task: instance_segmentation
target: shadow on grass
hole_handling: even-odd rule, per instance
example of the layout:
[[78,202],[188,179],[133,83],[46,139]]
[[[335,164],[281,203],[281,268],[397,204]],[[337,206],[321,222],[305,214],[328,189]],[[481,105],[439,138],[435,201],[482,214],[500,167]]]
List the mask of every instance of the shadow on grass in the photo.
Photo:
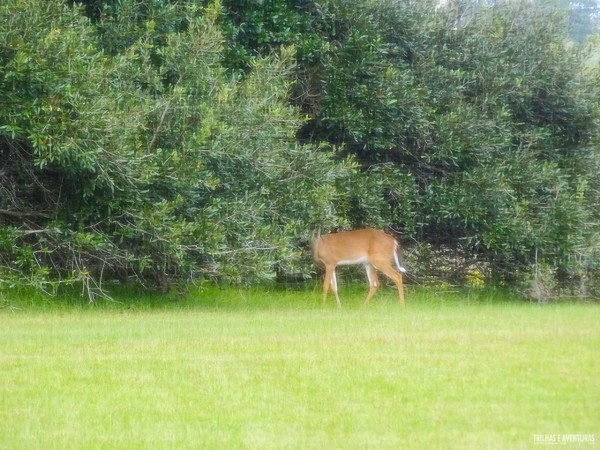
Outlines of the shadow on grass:
[[[212,284],[178,286],[165,293],[144,289],[138,286],[117,284],[105,286],[110,298],[98,298],[91,302],[81,291],[73,288],[65,288],[52,297],[31,289],[22,289],[0,294],[0,311],[13,311],[108,310],[137,311],[191,309],[244,311],[277,310],[337,310],[334,297],[331,292],[324,303],[321,299],[321,285],[318,280],[304,283],[279,284],[252,286],[223,286]],[[517,295],[507,290],[491,289],[442,288],[436,287],[406,286],[406,308],[427,308],[454,307],[472,305],[522,304],[527,303]],[[369,305],[365,307],[363,303],[368,289],[363,283],[354,282],[340,286],[341,310],[374,309],[395,307],[402,308],[398,303],[395,289],[386,285],[382,286]]]

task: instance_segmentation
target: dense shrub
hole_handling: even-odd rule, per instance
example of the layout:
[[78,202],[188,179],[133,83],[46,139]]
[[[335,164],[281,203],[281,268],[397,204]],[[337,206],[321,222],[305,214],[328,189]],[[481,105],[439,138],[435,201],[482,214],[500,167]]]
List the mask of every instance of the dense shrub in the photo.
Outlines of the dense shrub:
[[303,244],[315,232],[371,225],[395,231],[409,246],[409,256],[421,281],[437,275],[461,282],[476,272],[485,282],[521,286],[551,279],[554,292],[566,288],[579,295],[594,295],[600,260],[598,100],[597,42],[571,43],[567,16],[536,2],[459,2],[442,9],[433,1],[390,0],[260,1],[86,1],[81,7],[70,1],[7,0],[0,9],[0,285],[33,284],[42,289],[78,282],[93,297],[106,279],[153,281],[166,288],[171,280],[195,280],[208,277],[250,282],[287,274],[308,276],[312,270]]

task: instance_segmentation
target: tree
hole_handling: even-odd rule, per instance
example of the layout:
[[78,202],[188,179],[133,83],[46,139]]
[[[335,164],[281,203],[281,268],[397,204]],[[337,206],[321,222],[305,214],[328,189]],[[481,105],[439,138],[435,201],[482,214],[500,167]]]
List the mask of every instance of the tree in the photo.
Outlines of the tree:
[[435,1],[380,1],[352,2],[348,0],[198,3],[194,2],[87,1],[83,7],[59,1],[10,0],[1,4],[0,100],[0,284],[33,283],[42,287],[77,281],[93,294],[102,280],[133,277],[167,286],[170,280],[195,280],[203,276],[241,281],[272,279],[278,273],[310,274],[299,241],[308,239],[312,231],[368,226],[390,229],[415,244],[421,267],[451,267],[458,280],[475,268],[493,283],[521,285],[545,270],[557,284],[588,289],[598,272],[600,189],[598,185],[598,73],[590,67],[598,44],[592,39],[584,46],[570,43],[567,15],[534,2],[460,2],[451,15]]
[[311,30],[320,36],[320,44],[311,61],[299,61],[296,99],[311,118],[299,133],[300,140],[326,141],[342,148],[342,154],[355,156],[364,172],[345,186],[346,215],[354,226],[387,224],[416,241],[455,250],[452,265],[457,266],[457,251],[464,263],[459,269],[468,270],[474,263],[483,268],[489,279],[502,283],[523,281],[541,260],[563,281],[578,279],[574,255],[594,233],[587,225],[595,222],[597,207],[595,195],[584,194],[581,187],[593,179],[589,161],[597,159],[597,144],[593,141],[598,129],[597,74],[583,70],[587,57],[584,50],[569,43],[569,28],[565,14],[559,10],[528,2],[463,2],[450,15],[427,2],[352,2],[333,0],[307,10],[313,17]]
[[[4,157],[1,186],[4,193],[0,206],[1,284],[34,283],[41,288],[79,281],[92,297],[102,290],[101,281],[115,277],[156,281],[165,288],[170,279],[194,279],[204,276],[262,279],[273,277],[279,267],[298,271],[297,239],[311,230],[311,223],[337,223],[335,180],[351,172],[351,166],[334,162],[329,151],[295,143],[294,134],[300,122],[297,110],[287,104],[291,50],[254,61],[251,73],[243,79],[229,76],[221,64],[222,37],[215,23],[218,9],[169,4],[144,23],[143,33],[136,30],[133,40],[121,39],[108,55],[100,50],[106,38],[84,19],[79,9],[67,7],[57,0],[38,5],[27,0],[14,0],[0,6],[4,26],[2,63],[6,70],[0,89],[2,94],[0,151]],[[179,27],[157,26],[176,14],[179,18]],[[102,28],[121,27],[121,22],[98,22]],[[126,12],[133,3],[120,2]]]

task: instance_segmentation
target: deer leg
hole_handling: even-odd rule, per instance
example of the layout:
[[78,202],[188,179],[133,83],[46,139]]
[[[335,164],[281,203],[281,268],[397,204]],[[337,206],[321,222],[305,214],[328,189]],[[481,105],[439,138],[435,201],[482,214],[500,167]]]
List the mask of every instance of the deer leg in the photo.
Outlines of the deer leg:
[[323,285],[323,302],[325,302],[331,284],[333,273],[331,268],[327,266],[326,268]]
[[364,304],[367,305],[376,292],[379,286],[379,282],[377,273],[373,266],[369,264],[365,264],[365,268],[367,273],[367,275],[369,282],[369,291],[366,299]]
[[334,293],[336,300],[338,306],[341,306],[338,293],[337,284],[337,280],[335,270],[335,266],[327,266],[323,286],[323,302],[325,302],[330,286]]
[[385,265],[381,265],[376,268],[381,271],[396,284],[398,290],[399,296],[399,301],[403,306],[405,303],[403,288],[403,279],[402,274],[396,271],[389,263]]
[[338,308],[339,307],[341,307],[341,304],[338,293],[337,278],[334,268],[333,273],[333,275],[331,281],[331,286],[335,296]]

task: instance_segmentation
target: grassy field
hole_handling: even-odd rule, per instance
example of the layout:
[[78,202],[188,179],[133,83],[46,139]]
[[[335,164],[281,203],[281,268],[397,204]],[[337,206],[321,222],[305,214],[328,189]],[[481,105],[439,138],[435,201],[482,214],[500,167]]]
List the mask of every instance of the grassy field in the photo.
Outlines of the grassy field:
[[151,299],[95,306],[66,302],[50,305],[5,302],[0,314],[0,448],[13,449],[176,449],[195,448],[218,449],[535,449],[565,435],[576,435],[594,443],[571,443],[560,448],[592,448],[600,446],[600,305],[588,304],[563,304],[537,305],[462,295],[409,292],[405,309],[396,304],[392,289],[378,295],[369,309],[360,306],[364,290],[342,293],[342,310],[320,304],[317,293],[212,290],[185,298]]

